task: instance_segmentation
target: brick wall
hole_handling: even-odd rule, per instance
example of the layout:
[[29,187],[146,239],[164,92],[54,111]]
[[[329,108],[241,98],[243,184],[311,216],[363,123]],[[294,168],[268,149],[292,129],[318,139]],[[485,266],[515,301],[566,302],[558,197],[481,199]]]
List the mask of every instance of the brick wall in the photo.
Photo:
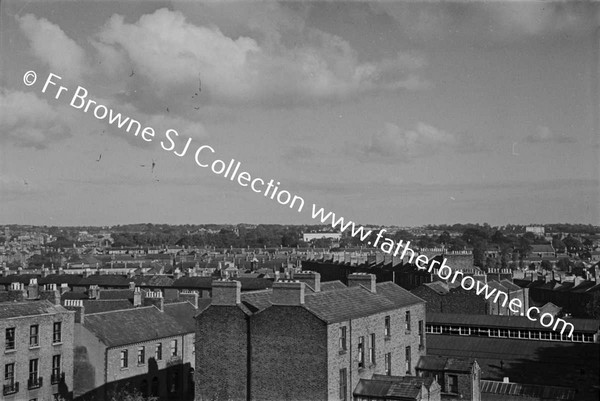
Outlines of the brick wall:
[[213,401],[230,400],[246,400],[247,382],[247,322],[245,313],[237,306],[216,306],[212,305],[197,317],[197,326],[196,337],[198,341],[196,345],[196,371],[195,376],[196,400],[200,401],[209,400]]
[[251,400],[280,400],[284,399],[303,400],[327,400],[327,325],[302,307],[277,305],[269,308],[251,318],[251,357],[252,363]]
[[[22,317],[11,319],[0,320],[0,334],[4,337],[5,329],[15,327],[16,334],[15,350],[6,352],[4,338],[0,339],[0,353],[1,357],[0,368],[3,376],[5,364],[15,363],[15,381],[19,383],[19,392],[4,399],[8,400],[52,399],[54,394],[59,393],[68,399],[72,397],[73,385],[73,336],[74,316],[73,312],[61,312],[61,313]],[[38,359],[38,376],[42,378],[42,386],[37,389],[28,390],[29,364],[30,359]],[[52,366],[52,359],[54,355],[61,355],[61,369],[65,374],[65,382],[61,384],[51,384]],[[29,348],[29,341],[30,325],[39,325],[39,347]],[[62,322],[62,329],[61,342],[53,345],[53,322]]]

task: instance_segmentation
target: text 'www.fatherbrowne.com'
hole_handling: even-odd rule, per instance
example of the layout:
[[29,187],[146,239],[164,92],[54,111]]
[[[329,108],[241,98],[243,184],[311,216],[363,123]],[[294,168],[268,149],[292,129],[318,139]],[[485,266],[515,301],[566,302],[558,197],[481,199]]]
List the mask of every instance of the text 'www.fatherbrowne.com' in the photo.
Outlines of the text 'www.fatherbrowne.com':
[[[280,188],[281,183],[274,179],[266,179],[254,176],[248,172],[241,170],[242,163],[232,158],[228,161],[213,157],[217,152],[211,145],[197,144],[191,136],[184,140],[175,129],[171,128],[160,134],[160,145],[163,150],[182,158],[188,155],[193,155],[193,160],[198,167],[209,168],[215,174],[224,178],[291,209],[300,212],[304,211],[305,199]],[[397,243],[383,235],[386,230],[382,229],[377,234],[374,242],[367,241],[366,244],[378,248],[387,254],[398,255],[403,259],[408,256],[408,263],[415,263],[418,269],[437,274],[442,280],[454,283],[460,279],[460,286],[466,290],[475,290],[478,295],[484,294],[486,300],[494,297],[492,302],[501,303],[504,308],[507,303],[511,312],[526,317],[532,321],[538,321],[531,312],[540,312],[539,308],[532,307],[523,312],[522,300],[516,298],[510,299],[507,293],[493,289],[458,270],[454,270],[446,264],[446,258],[441,262],[429,259],[426,255],[418,254],[409,247],[410,243],[401,241]],[[60,83],[61,77],[50,72],[40,92],[54,95],[54,99],[70,97],[69,105],[85,113],[90,113],[96,118],[137,137],[146,142],[153,142],[157,137],[157,132],[153,127],[145,125],[130,116],[123,115],[89,96],[89,91],[80,85],[74,92]],[[349,234],[353,237],[358,237],[363,242],[371,236],[372,232],[357,224],[331,212],[327,212],[313,203],[310,217],[344,232],[349,229]],[[560,328],[561,335],[569,328],[568,338],[573,336],[574,325],[545,312],[538,318],[541,325],[556,331]],[[24,85],[33,86],[37,80],[37,72],[28,70],[23,77]],[[196,150],[188,153],[191,148]]]

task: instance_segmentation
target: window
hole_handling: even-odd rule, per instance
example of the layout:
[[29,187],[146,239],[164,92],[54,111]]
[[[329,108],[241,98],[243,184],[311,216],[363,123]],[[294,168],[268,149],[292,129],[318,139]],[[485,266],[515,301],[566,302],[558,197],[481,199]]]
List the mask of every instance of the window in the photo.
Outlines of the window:
[[137,359],[137,363],[140,364],[145,364],[145,346],[139,346],[138,348]]
[[459,327],[459,334],[462,335],[469,335],[471,334],[470,329],[469,327],[461,327],[463,326]]
[[15,365],[14,363],[10,363],[5,365],[5,372],[4,377],[5,385],[12,386],[14,385],[15,373]]
[[360,368],[364,367],[364,337],[360,336],[358,340],[358,367]]
[[456,375],[448,375],[448,391],[452,393],[458,394],[458,376]]
[[374,365],[376,363],[375,348],[375,344],[376,338],[374,333],[373,332],[370,336],[370,342],[369,355],[369,359],[370,363]]
[[7,350],[11,350],[15,349],[15,328],[7,328],[5,334],[5,349]]
[[340,369],[339,390],[339,399],[342,401],[346,401],[347,399],[347,368],[342,368],[344,369]]
[[421,319],[418,323],[419,344],[420,348],[424,346],[424,321],[422,320]]
[[412,330],[411,329],[411,324],[410,311],[406,311],[405,320],[405,329],[408,331]]
[[171,340],[171,356],[177,356],[178,352],[178,342],[175,338],[174,340]]
[[391,321],[390,316],[386,316],[385,319],[385,324],[384,335],[386,336],[390,336],[391,334]]
[[162,343],[158,343],[156,344],[155,357],[156,361],[158,361],[162,360]]
[[499,329],[499,337],[508,337],[508,329]]
[[31,325],[30,328],[30,347],[34,347],[39,346],[39,326],[37,325]]
[[347,343],[346,330],[346,326],[343,326],[339,328],[339,346],[340,350],[347,350]]
[[39,360],[37,359],[31,359],[29,362],[29,371],[28,388],[31,389],[41,387],[42,383],[42,380],[40,376],[39,378],[39,370],[38,372],[39,364]]
[[61,355],[54,355],[52,361],[52,365],[51,384],[55,384],[59,383],[61,374]]
[[60,343],[62,340],[62,323],[60,322],[54,322],[53,327],[53,343]]
[[406,370],[406,374],[410,375],[411,373],[411,347],[409,346],[408,345],[405,349]]
[[122,350],[120,354],[120,362],[121,368],[128,368],[128,350]]
[[391,375],[391,353],[386,353],[385,356],[385,374],[387,375]]
[[550,338],[550,332],[546,331],[541,331],[540,334],[540,339],[545,340],[549,340]]

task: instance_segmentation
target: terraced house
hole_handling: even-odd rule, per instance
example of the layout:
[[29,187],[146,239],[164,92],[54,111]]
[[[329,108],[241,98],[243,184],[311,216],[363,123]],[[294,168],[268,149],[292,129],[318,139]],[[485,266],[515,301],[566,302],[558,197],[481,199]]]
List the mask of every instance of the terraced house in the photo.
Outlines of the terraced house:
[[[53,286],[39,290],[37,282],[33,281],[27,288],[17,283],[11,285],[8,291],[2,291],[5,302],[0,302],[0,371],[2,382],[2,390],[0,400],[7,401],[33,400],[38,401],[62,398],[68,400],[72,398],[73,384],[73,336],[74,314],[60,305],[60,296]],[[56,303],[47,300],[52,298]],[[9,298],[12,302],[6,302]]]
[[213,282],[212,304],[197,315],[197,336],[199,340],[196,350],[196,400],[226,399],[231,400],[351,400],[353,391],[361,379],[370,379],[373,374],[402,376],[415,374],[415,367],[421,355],[425,355],[425,302],[408,291],[390,282],[376,284],[374,274],[350,274],[348,288],[340,282],[321,283],[319,273],[303,272],[294,274],[294,281],[275,281],[272,289],[241,294],[239,281]]

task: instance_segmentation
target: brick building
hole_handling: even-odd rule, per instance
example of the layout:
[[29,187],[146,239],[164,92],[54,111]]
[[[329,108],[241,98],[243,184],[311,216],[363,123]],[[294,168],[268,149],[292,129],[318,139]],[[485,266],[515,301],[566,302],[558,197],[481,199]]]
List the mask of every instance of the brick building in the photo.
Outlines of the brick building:
[[471,358],[464,358],[433,356],[422,356],[416,368],[419,376],[427,378],[434,378],[439,383],[443,398],[452,397],[474,401],[481,401],[481,369],[476,361]]
[[49,400],[59,396],[67,400],[72,398],[73,384],[73,336],[74,314],[59,305],[60,297],[54,286],[39,289],[37,283],[34,279],[26,289],[17,282],[1,294],[12,302],[0,302],[0,366],[3,384],[0,400]]
[[419,357],[425,354],[425,302],[399,286],[389,282],[376,284],[374,274],[351,274],[348,278],[349,286],[321,284],[319,273],[304,272],[295,276],[296,281],[275,282],[272,289],[254,293],[240,294],[240,282],[226,281],[213,283],[213,303],[197,316],[197,338],[201,339],[196,348],[196,400],[350,400],[359,380],[370,378],[373,374],[388,375],[413,375]]
[[467,291],[460,287],[451,288],[445,283],[441,281],[436,281],[424,284],[411,290],[411,293],[425,300],[427,304],[427,312],[473,314],[487,314],[488,308],[485,298],[476,294],[475,291]]
[[184,400],[193,399],[193,387],[192,380],[195,361],[193,357],[195,336],[193,316],[197,309],[189,302],[165,304],[161,293],[145,293],[142,307],[90,314],[86,314],[81,300],[66,301],[66,307],[76,310],[74,375],[75,379],[75,396],[83,400],[92,399],[100,401],[111,397],[123,390],[129,392],[136,390],[145,396],[155,396],[162,400]]

